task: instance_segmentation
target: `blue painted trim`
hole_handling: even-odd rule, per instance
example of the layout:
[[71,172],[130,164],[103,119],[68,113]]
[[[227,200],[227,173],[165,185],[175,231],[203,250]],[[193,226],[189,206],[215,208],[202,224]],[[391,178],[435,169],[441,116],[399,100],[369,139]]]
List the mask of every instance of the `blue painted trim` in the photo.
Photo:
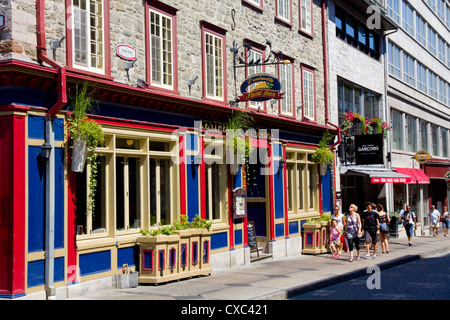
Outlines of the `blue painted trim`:
[[228,234],[227,232],[224,232],[220,233],[216,233],[211,235],[211,250],[212,250],[223,248],[227,248],[228,246]]
[[282,237],[285,235],[284,231],[285,233],[284,227],[284,223],[280,223],[275,225],[275,233],[276,237]]
[[288,226],[289,230],[289,234],[298,234],[299,232],[299,225],[298,221],[292,221],[290,222],[289,222]]
[[103,251],[84,254],[80,254],[79,258],[79,262],[80,274],[82,276],[106,272],[111,270],[111,250],[106,250],[108,251]]

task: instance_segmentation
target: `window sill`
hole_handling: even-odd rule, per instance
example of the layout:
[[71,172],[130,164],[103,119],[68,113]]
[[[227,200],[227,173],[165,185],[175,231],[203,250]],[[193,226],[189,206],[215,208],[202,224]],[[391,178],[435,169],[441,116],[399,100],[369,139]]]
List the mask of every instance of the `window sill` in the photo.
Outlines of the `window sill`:
[[112,81],[115,79],[111,76],[110,76],[98,73],[87,71],[80,69],[79,69],[72,67],[66,67],[67,72],[69,72],[85,76],[102,79],[105,80]]

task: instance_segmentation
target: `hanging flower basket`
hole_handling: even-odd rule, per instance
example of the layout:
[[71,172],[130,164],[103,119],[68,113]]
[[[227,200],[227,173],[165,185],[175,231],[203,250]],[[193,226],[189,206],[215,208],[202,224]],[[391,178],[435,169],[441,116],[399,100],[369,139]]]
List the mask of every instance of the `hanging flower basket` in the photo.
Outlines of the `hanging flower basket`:
[[380,118],[376,117],[372,117],[371,119],[367,119],[362,115],[355,112],[350,111],[345,114],[344,120],[341,124],[341,128],[345,134],[349,134],[351,128],[354,134],[383,134],[384,138],[387,138],[387,133],[391,128],[388,123],[383,122]]
[[450,171],[448,171],[445,175],[445,180],[447,184],[448,187],[450,187]]

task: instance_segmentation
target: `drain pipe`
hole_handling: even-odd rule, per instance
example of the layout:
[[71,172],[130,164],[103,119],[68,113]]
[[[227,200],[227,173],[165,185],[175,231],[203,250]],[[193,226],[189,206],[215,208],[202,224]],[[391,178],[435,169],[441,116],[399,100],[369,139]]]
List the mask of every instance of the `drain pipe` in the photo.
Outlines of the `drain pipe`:
[[41,64],[44,62],[57,70],[58,84],[57,83],[58,97],[58,101],[46,112],[45,128],[46,132],[45,137],[45,144],[50,149],[50,153],[46,162],[45,187],[45,206],[46,210],[45,217],[45,290],[47,300],[56,300],[56,289],[54,285],[54,245],[55,223],[55,154],[54,131],[54,116],[64,107],[67,102],[66,79],[66,72],[65,67],[61,65],[46,55],[45,24],[45,0],[36,0],[36,24],[37,52],[38,60]]
[[337,141],[330,147],[333,149],[341,143],[341,130],[338,126],[334,124],[329,121],[329,107],[328,76],[328,62],[327,43],[326,10],[327,4],[327,0],[322,0],[321,8],[322,20],[322,39],[323,55],[324,77],[324,94],[325,116],[325,123],[335,128],[337,132]]

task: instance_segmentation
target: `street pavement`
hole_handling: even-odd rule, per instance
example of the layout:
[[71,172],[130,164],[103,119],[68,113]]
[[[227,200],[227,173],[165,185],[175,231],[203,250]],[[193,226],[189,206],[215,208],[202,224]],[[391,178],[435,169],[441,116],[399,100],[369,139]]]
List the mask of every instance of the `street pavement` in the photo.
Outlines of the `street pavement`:
[[400,238],[390,238],[390,254],[382,254],[379,248],[376,258],[364,259],[365,249],[361,248],[361,260],[349,262],[349,254],[345,253],[338,259],[332,259],[331,254],[311,255],[299,255],[283,259],[256,262],[249,265],[220,271],[213,271],[210,276],[203,276],[157,285],[140,285],[135,288],[105,290],[66,299],[70,300],[232,300],[283,300],[301,294],[369,274],[368,268],[375,265],[382,270],[434,255],[450,252],[450,237],[443,237],[442,233],[437,237],[430,236],[427,229],[427,235],[414,237],[412,246],[409,246],[404,231],[400,231]]

